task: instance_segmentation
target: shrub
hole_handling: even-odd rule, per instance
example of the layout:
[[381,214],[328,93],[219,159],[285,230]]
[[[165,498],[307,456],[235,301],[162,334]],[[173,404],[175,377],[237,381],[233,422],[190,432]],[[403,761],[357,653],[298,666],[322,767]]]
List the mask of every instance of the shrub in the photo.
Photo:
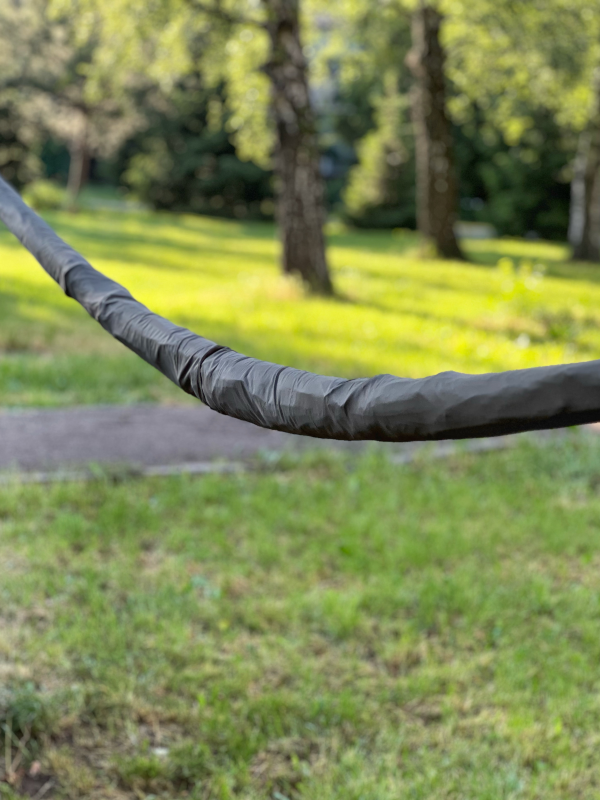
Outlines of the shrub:
[[67,198],[65,190],[49,180],[39,180],[32,183],[28,184],[23,193],[23,198],[28,205],[37,211],[41,211],[58,210],[65,207]]

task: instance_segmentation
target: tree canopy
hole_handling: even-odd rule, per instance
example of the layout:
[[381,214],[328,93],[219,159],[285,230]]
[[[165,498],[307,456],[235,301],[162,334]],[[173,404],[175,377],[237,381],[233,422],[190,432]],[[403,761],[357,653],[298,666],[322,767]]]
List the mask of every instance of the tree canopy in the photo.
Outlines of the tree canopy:
[[418,157],[411,100],[415,79],[405,59],[411,48],[411,17],[425,4],[441,14],[439,37],[445,56],[445,100],[454,151],[461,219],[490,221],[502,233],[565,237],[571,184],[571,230],[587,241],[587,255],[571,236],[579,257],[600,255],[594,197],[600,197],[600,148],[593,139],[600,113],[600,91],[595,77],[600,66],[600,20],[592,0],[533,0],[525,5],[511,0],[433,0],[427,4],[409,0],[195,0],[23,0],[0,8],[0,158],[3,174],[22,185],[49,168],[48,147],[67,147],[73,163],[90,161],[127,186],[152,205],[235,215],[269,216],[280,190],[281,140],[273,94],[273,20],[293,8],[298,17],[302,80],[309,86],[312,174],[326,183],[314,197],[325,197],[329,209],[353,224],[380,227],[416,225],[415,185]]

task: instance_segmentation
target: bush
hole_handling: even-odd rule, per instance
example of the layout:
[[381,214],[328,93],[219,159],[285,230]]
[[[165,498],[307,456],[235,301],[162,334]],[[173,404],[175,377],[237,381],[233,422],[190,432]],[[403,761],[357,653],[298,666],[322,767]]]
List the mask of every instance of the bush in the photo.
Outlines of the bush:
[[462,200],[461,205],[461,220],[492,223],[500,235],[523,236],[533,232],[546,239],[564,240],[567,235],[570,202],[569,167],[573,156],[569,141],[565,140],[549,112],[531,110],[531,126],[516,143],[507,144],[501,132],[488,121],[483,111],[475,107],[469,120],[454,129],[457,172],[459,176]]
[[66,206],[67,202],[67,194],[65,190],[51,181],[41,180],[27,185],[23,193],[23,200],[30,206],[37,211],[57,211]]
[[66,191],[51,181],[47,180],[38,180],[28,185],[23,193],[23,199],[30,207],[37,211],[59,210],[66,206],[67,198]]
[[408,107],[407,97],[400,94],[394,82],[388,82],[386,94],[378,101],[375,113],[375,127],[358,144],[359,163],[351,172],[344,196],[345,204],[345,220],[358,227],[373,228],[416,227],[414,146],[412,140],[406,135]]
[[168,110],[147,110],[149,126],[133,138],[124,149],[121,179],[140,201],[160,210],[169,210],[243,219],[270,219],[273,215],[273,190],[271,173],[251,162],[240,161],[224,127],[225,119],[219,124],[210,124],[210,107],[211,93],[204,88],[199,77],[191,76],[170,93]]

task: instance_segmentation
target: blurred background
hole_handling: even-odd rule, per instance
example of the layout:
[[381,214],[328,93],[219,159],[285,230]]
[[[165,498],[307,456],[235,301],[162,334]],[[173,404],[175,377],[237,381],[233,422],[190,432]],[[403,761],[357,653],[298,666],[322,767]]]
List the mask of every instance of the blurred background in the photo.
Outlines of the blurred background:
[[[144,9],[118,2],[6,0],[1,9],[0,120],[0,169],[38,208],[128,197],[148,207],[243,219],[271,220],[275,209],[268,79],[265,70],[268,35],[249,18],[262,14],[258,4],[247,2],[214,4],[160,3]],[[599,44],[595,4],[575,0],[540,4],[446,3],[439,35],[448,57],[444,66],[448,109],[454,145],[460,220],[490,224],[498,234],[563,241],[577,238],[578,210],[589,120],[599,102],[593,85]],[[303,50],[310,72],[310,94],[316,118],[320,169],[328,214],[360,228],[416,228],[415,137],[410,113],[411,71],[405,60],[411,46],[410,2],[318,2],[306,0],[302,21]]]

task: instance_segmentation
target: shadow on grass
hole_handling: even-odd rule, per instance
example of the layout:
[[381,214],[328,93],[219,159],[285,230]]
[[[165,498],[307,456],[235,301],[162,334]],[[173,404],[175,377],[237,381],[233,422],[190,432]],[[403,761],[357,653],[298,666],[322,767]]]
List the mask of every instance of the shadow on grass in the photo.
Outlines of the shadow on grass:
[[[9,289],[3,288],[0,292],[0,354],[10,352],[52,353],[53,341],[57,335],[82,335],[81,326],[87,324],[91,333],[94,323],[76,302],[66,302],[58,286],[54,292],[51,287],[34,286],[24,281],[12,279],[8,282]],[[43,311],[43,316],[38,316],[38,310]],[[27,302],[22,301],[26,296]]]
[[[122,231],[105,233],[88,230],[83,232],[77,227],[61,222],[57,230],[66,241],[92,263],[96,259],[139,265],[153,269],[181,272],[198,271],[208,274],[222,274],[223,270],[219,265],[212,267],[210,261],[212,257],[235,259],[241,264],[250,263],[266,267],[270,259],[269,254],[258,254],[242,250],[237,252],[209,245],[203,240],[196,245],[153,234],[142,236],[133,232],[127,233]],[[151,256],[148,252],[148,246],[154,250],[163,248],[165,253],[162,258],[159,252]],[[188,255],[183,264],[182,254]],[[138,251],[143,247],[143,252]]]

